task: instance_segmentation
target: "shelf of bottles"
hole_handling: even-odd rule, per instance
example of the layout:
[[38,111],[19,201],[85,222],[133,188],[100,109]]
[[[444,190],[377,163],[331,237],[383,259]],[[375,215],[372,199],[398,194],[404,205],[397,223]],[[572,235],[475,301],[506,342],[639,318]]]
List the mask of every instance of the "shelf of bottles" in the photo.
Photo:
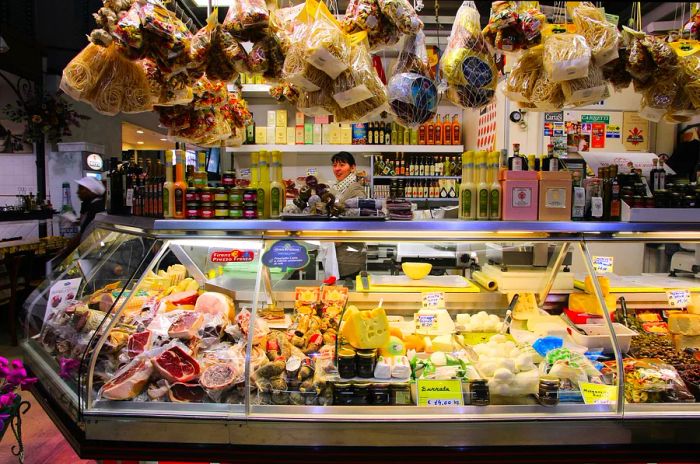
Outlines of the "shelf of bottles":
[[227,147],[226,152],[243,153],[249,153],[258,152],[264,150],[269,152],[274,151],[279,151],[285,153],[330,153],[344,151],[351,153],[424,153],[427,149],[434,153],[461,153],[463,149],[462,145],[446,146],[432,146],[428,147],[421,145],[378,145],[360,144],[356,145],[336,144],[274,145],[243,145],[239,147]]
[[392,155],[376,155],[372,157],[371,165],[372,179],[372,196],[376,198],[405,198],[412,201],[457,201],[457,194],[461,177],[460,166],[460,156],[456,155],[452,156],[434,154],[419,156],[406,156],[403,152]]

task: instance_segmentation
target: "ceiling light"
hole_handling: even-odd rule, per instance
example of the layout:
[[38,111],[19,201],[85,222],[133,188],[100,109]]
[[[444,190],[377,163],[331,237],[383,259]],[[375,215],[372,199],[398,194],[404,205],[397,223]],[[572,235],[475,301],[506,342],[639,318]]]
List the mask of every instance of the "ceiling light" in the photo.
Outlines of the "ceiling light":
[[167,139],[165,138],[160,138],[160,141],[167,141]]
[[144,134],[144,131],[142,130],[136,130],[136,133],[139,134]]
[[137,144],[142,145],[145,143],[142,141],[137,141]]

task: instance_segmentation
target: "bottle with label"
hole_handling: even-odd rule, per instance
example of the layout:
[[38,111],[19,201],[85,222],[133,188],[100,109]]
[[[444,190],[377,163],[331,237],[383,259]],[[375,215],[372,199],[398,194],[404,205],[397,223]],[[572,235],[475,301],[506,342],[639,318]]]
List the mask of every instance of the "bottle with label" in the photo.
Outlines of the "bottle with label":
[[[250,158],[251,162],[250,167],[250,182],[247,188],[253,190],[257,192],[260,186],[260,181],[259,183],[260,175],[259,165],[260,153],[258,152],[252,152]],[[259,196],[256,210],[259,211],[261,210],[261,206]],[[262,210],[264,213],[264,206]]]
[[418,145],[418,130],[414,128],[410,128],[409,140],[409,144],[412,145]]
[[499,176],[500,165],[499,167],[500,153],[497,151],[490,153],[490,161],[491,181],[489,189],[489,220],[501,220],[501,197],[502,191]]
[[443,127],[440,116],[438,115],[435,119],[435,130],[434,128],[435,134],[435,139],[434,141],[435,145],[442,145],[443,143]]
[[259,154],[259,160],[258,164],[259,168],[258,191],[258,218],[261,219],[270,217],[270,203],[268,199],[270,192],[269,154],[263,149]]
[[427,123],[426,136],[426,144],[429,145],[434,145],[435,143],[435,128],[434,119],[430,119]]
[[425,175],[434,176],[436,175],[436,162],[435,158],[431,156],[429,159],[429,172]]
[[399,144],[398,139],[398,130],[397,125],[399,125],[395,122],[392,122],[391,135],[390,139],[392,144]]
[[445,115],[442,124],[442,144],[447,145],[452,145],[452,126],[449,119],[449,115]]
[[174,218],[174,206],[175,202],[174,195],[174,188],[172,166],[172,161],[169,152],[166,152],[165,169],[165,181],[163,185],[163,194],[162,198],[163,218]]
[[178,219],[184,219],[186,215],[186,191],[188,186],[184,179],[186,158],[186,154],[184,150],[178,149],[176,152],[176,164],[175,181],[173,185],[173,218]]
[[410,130],[407,126],[405,129],[404,127],[402,143],[404,145],[409,145],[410,143]]
[[550,171],[559,171],[559,161],[558,157],[554,152],[554,144],[549,144],[547,148],[548,150],[546,161],[546,166],[545,170]]
[[621,221],[621,201],[620,186],[618,178],[618,166],[614,164],[609,167],[610,188],[611,192],[610,201],[610,221]]
[[452,145],[462,145],[461,134],[461,129],[458,117],[455,113],[452,120]]
[[488,174],[487,163],[487,154],[484,150],[477,153],[477,162],[476,160],[479,181],[477,186],[478,194],[477,217],[478,220],[489,220],[489,185],[487,179]]
[[653,168],[650,173],[650,177],[651,183],[650,187],[653,192],[657,190],[661,190],[665,189],[666,181],[666,173],[663,167],[663,160],[653,159]]
[[601,195],[603,202],[603,214],[602,219],[608,221],[606,220],[610,220],[610,215],[611,197],[612,187],[609,176],[609,167],[599,167],[598,172],[598,177],[601,181]]
[[513,143],[513,155],[509,158],[508,163],[508,170],[513,171],[520,171],[527,170],[527,166],[523,164],[523,159],[520,155],[520,143]]
[[575,170],[572,174],[573,183],[572,184],[572,215],[571,217],[573,221],[580,221],[584,219],[586,201],[585,194],[585,190],[582,186],[581,172]]
[[459,190],[459,219],[470,220],[476,219],[476,187],[474,183],[474,151],[467,151],[462,154],[462,179]]
[[419,126],[418,133],[419,131],[418,144],[421,145],[425,145],[426,143],[427,131],[427,127],[425,123]]
[[384,125],[384,129],[383,133],[384,137],[384,143],[385,145],[389,145],[392,143],[391,138],[391,129],[389,123],[385,123]]
[[207,185],[208,181],[208,175],[206,169],[206,152],[201,151],[197,153],[197,169],[193,176],[193,183],[196,188],[201,188]]
[[604,213],[603,200],[601,190],[601,179],[594,179],[590,186],[591,188],[591,209],[590,213],[591,219],[596,220],[602,220]]
[[282,166],[280,161],[281,153],[276,151],[272,153],[270,169],[270,178],[271,180],[269,188],[269,209],[271,218],[279,218],[285,205],[285,190],[284,185],[280,182]]

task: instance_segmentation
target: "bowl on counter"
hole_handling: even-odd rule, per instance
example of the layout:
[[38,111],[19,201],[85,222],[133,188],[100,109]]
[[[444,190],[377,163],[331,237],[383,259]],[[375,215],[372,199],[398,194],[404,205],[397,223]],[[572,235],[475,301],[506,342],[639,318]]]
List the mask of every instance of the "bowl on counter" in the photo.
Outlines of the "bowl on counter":
[[408,262],[404,262],[402,265],[402,269],[405,274],[410,278],[414,280],[419,280],[425,278],[430,272],[432,268],[432,264],[428,263]]

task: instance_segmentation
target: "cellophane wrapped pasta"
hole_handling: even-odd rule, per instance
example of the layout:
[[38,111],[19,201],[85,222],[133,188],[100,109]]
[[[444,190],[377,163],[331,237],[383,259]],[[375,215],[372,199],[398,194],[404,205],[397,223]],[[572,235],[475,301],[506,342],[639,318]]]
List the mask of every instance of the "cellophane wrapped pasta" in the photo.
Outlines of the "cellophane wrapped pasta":
[[423,23],[418,16],[414,8],[408,0],[378,0],[381,11],[398,29],[401,32],[405,34],[416,34],[423,29]]
[[213,41],[207,61],[206,72],[210,78],[225,81],[235,80],[239,73],[248,72],[248,56],[245,50],[233,36],[224,30],[222,26],[218,25],[213,34]]
[[113,43],[106,49],[104,53],[94,58],[104,60],[103,63],[94,63],[101,70],[93,86],[85,91],[81,96],[83,100],[89,102],[95,110],[103,114],[114,115],[120,112],[133,113],[150,111],[153,105],[150,87],[144,71],[140,64],[124,57],[119,45]]
[[307,62],[328,75],[331,79],[335,79],[338,75],[347,69],[349,65],[350,49],[349,39],[336,19],[330,12],[324,3],[319,3],[315,14],[315,18],[306,35],[305,58]]
[[522,54],[518,61],[512,69],[506,80],[504,94],[512,101],[523,103],[529,103],[532,92],[536,81],[543,67],[542,62],[543,50],[543,46],[537,46],[526,51]]
[[206,70],[209,53],[212,47],[214,40],[214,35],[217,26],[218,10],[215,8],[211,15],[208,17],[207,22],[192,38],[190,42],[189,57],[189,61],[187,64],[187,73],[198,79]]
[[306,40],[318,6],[316,0],[310,0],[305,3],[304,9],[296,16],[295,22],[290,40],[291,44],[286,53],[282,74],[283,79],[301,91],[313,92],[318,90],[325,86],[330,85],[330,78],[322,71],[316,68],[306,61],[307,52],[305,46]]
[[484,38],[491,47],[506,52],[512,52],[538,45],[541,41],[541,33],[543,26],[546,22],[546,16],[539,10],[539,2],[528,1],[520,2],[497,1],[492,3],[489,22],[483,31]]
[[175,74],[181,72],[185,67],[189,58],[190,43],[192,36],[185,24],[172,12],[159,3],[148,1],[138,10],[142,26],[142,31],[149,55],[156,59],[162,72],[166,74]]
[[597,66],[602,66],[618,57],[618,48],[620,39],[620,35],[615,25],[607,21],[604,12],[589,2],[581,2],[572,10],[573,21],[577,29],[577,33],[585,37],[587,43],[591,50],[592,56],[594,61]]
[[139,13],[142,6],[139,2],[134,2],[126,13],[121,16],[113,27],[112,34],[124,47],[125,53],[131,58],[135,59],[143,55],[145,49],[143,35],[141,29],[141,20]]
[[592,64],[589,67],[588,75],[584,78],[564,81],[560,84],[565,98],[565,105],[574,107],[579,106],[585,106],[602,100],[606,93],[607,87],[603,78],[603,74],[600,68]]
[[370,113],[374,113],[384,107],[387,102],[386,90],[373,65],[369,50],[369,45],[366,32],[360,32],[352,39],[352,51],[350,68],[339,75],[333,82],[333,97],[338,104],[339,108],[335,115],[338,121],[358,121],[364,118]]
[[540,72],[534,84],[530,95],[530,99],[537,109],[548,111],[553,110],[560,110],[564,104],[564,95],[562,89],[561,82],[552,81],[544,67]]
[[271,35],[275,37],[279,43],[283,53],[286,54],[292,43],[294,30],[297,23],[297,18],[305,7],[305,2],[298,5],[276,9],[270,13],[269,29]]
[[309,92],[304,90],[300,91],[297,103],[297,109],[301,112],[310,117],[332,115],[337,113],[339,108],[337,102],[333,99],[332,92],[332,88],[330,86],[321,88],[317,91]]
[[230,33],[236,38],[243,41],[256,41],[263,37],[266,33],[268,27],[269,17],[269,12],[265,0],[231,0],[229,8],[223,24],[226,31]]
[[440,61],[440,66],[443,72],[443,76],[448,86],[446,96],[453,103],[464,108],[478,108],[490,102],[494,96],[497,83],[497,72],[493,58],[481,33],[479,21],[479,12],[468,2],[464,2],[457,13],[447,47]]
[[250,72],[256,74],[266,72],[268,69],[269,64],[267,55],[269,54],[265,44],[262,40],[255,43],[248,54],[248,60],[247,65]]
[[437,110],[438,100],[438,93],[436,85],[430,76],[425,45],[425,37],[422,31],[417,34],[406,36],[388,85],[388,92],[389,104],[398,122],[404,126],[414,128],[434,117]]
[[563,33],[561,34],[554,34],[545,39],[544,44],[543,64],[550,80],[558,82],[586,77],[591,60],[591,51],[586,42],[585,38],[579,34]]
[[366,31],[368,35],[369,46],[371,50],[378,50],[384,47],[393,45],[397,43],[400,37],[399,31],[395,24],[388,19],[381,11],[379,4],[379,0],[350,0],[342,24],[344,31],[350,34]]
[[618,58],[608,63],[602,67],[603,75],[604,79],[610,83],[616,91],[620,91],[629,87],[632,81],[632,77],[626,68],[629,54],[626,48],[621,48],[618,52]]
[[83,100],[83,95],[97,84],[98,78],[102,71],[102,68],[107,62],[103,56],[107,51],[106,47],[99,46],[92,43],[89,43],[79,54],[75,56],[63,70],[60,84],[60,88],[68,95],[77,100]]
[[685,57],[682,62],[683,67],[688,80],[685,86],[685,90],[690,102],[695,110],[700,110],[700,54],[695,54],[690,56]]

